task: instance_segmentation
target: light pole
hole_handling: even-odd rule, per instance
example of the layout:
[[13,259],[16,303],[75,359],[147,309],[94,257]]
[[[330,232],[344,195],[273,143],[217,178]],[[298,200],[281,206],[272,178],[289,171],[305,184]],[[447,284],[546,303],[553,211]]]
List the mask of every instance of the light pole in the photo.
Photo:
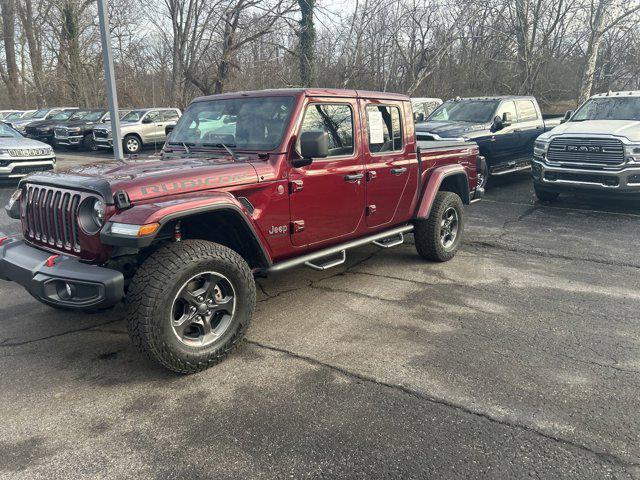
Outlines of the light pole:
[[106,87],[110,113],[112,137],[114,156],[116,160],[124,161],[122,146],[116,84],[113,64],[109,23],[109,16],[107,0],[97,0],[98,8],[98,14],[100,26],[103,57],[103,64]]

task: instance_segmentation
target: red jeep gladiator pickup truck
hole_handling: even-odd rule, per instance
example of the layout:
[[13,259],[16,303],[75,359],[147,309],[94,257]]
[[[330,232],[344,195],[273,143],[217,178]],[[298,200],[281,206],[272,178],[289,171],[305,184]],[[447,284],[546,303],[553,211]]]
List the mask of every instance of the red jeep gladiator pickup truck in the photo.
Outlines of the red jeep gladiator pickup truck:
[[347,249],[371,243],[384,248],[401,244],[406,233],[413,232],[418,255],[431,261],[452,259],[460,244],[464,226],[464,205],[481,198],[483,191],[475,186],[480,159],[477,144],[461,142],[416,142],[411,102],[407,96],[374,92],[315,89],[290,89],[226,94],[195,99],[171,133],[160,159],[97,163],[65,171],[35,174],[22,180],[6,208],[9,216],[22,221],[23,239],[0,237],[0,278],[17,282],[39,301],[59,309],[101,310],[126,299],[128,327],[132,341],[155,361],[179,373],[194,373],[221,361],[243,337],[255,307],[255,275],[264,275],[300,265],[322,270],[345,263]]

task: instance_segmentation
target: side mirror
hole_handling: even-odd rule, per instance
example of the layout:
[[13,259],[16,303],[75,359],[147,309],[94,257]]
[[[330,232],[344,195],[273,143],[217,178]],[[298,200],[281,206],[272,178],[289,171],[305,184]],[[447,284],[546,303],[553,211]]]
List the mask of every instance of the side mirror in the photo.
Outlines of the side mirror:
[[573,116],[574,112],[575,111],[569,110],[567,110],[562,120],[561,119],[561,123],[564,123],[568,121]]
[[414,117],[414,121],[417,123],[419,123],[424,122],[425,118],[425,115],[422,113],[416,113]]
[[500,130],[504,127],[503,123],[503,119],[501,116],[497,115],[494,117],[493,124],[493,128],[495,131]]
[[297,168],[303,167],[311,164],[314,158],[326,158],[328,155],[328,140],[327,133],[323,131],[303,132],[300,138],[300,153],[302,158],[293,160],[292,165]]
[[174,130],[175,126],[176,125],[167,125],[165,128],[165,133],[167,136]]
[[502,128],[507,127],[512,125],[512,116],[510,112],[504,112],[502,116]]
[[149,117],[144,117],[142,121],[143,124],[149,124],[153,122],[153,120]]

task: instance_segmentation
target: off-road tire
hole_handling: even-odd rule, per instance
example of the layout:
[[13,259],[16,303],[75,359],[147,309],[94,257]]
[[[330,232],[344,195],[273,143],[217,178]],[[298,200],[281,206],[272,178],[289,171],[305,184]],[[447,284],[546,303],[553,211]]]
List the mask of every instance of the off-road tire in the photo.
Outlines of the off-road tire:
[[557,200],[559,196],[559,193],[543,189],[534,184],[534,188],[535,194],[538,200],[542,202],[553,202]]
[[[443,262],[451,260],[456,254],[460,245],[464,231],[464,206],[462,200],[456,193],[443,191],[437,193],[428,219],[419,219],[414,222],[414,236],[416,249],[419,255],[423,258],[430,261]],[[450,208],[454,208],[458,216],[458,230],[455,240],[451,246],[445,247],[441,239],[441,225],[444,215]]]
[[[137,135],[129,134],[124,137],[123,142],[123,149],[126,154],[137,154],[141,152],[142,148],[142,141]],[[134,141],[137,142],[137,149],[132,149],[129,143]]]
[[[192,374],[206,369],[220,362],[238,345],[250,323],[255,308],[256,296],[255,283],[251,270],[242,257],[232,250],[219,244],[201,240],[186,240],[165,245],[149,257],[139,269],[130,284],[127,299],[127,320],[129,335],[132,341],[139,349],[153,360],[168,369],[181,374]],[[177,338],[171,325],[172,310],[175,297],[187,280],[197,274],[206,271],[214,271],[225,275],[233,286],[237,298],[236,309],[231,323],[225,332],[212,344],[197,347],[185,345]]]
[[87,150],[91,151],[92,152],[96,152],[98,149],[97,145],[95,141],[92,133],[88,133],[90,134],[86,134],[83,138],[83,147]]

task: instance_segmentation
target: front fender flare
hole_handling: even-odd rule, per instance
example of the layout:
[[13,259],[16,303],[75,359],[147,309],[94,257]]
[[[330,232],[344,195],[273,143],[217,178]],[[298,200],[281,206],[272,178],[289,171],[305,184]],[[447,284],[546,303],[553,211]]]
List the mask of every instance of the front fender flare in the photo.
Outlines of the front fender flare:
[[445,179],[457,175],[464,176],[464,182],[466,186],[466,191],[462,194],[463,203],[469,204],[469,197],[468,176],[464,167],[459,164],[441,166],[433,170],[425,187],[420,201],[417,210],[415,217],[421,219],[428,218],[437,193],[439,192],[442,184]]
[[[182,196],[161,201],[135,205],[130,209],[113,215],[102,229],[100,233],[101,242],[108,245],[124,247],[145,248],[152,244],[158,234],[165,225],[173,221],[204,213],[220,211],[230,211],[243,222],[260,252],[263,262],[267,265],[272,265],[272,259],[265,247],[265,241],[247,209],[229,192],[211,192],[206,194],[191,196],[187,198]],[[140,237],[129,237],[112,233],[109,226],[114,223],[121,223],[139,225],[154,223],[160,223],[160,228],[153,234]]]

